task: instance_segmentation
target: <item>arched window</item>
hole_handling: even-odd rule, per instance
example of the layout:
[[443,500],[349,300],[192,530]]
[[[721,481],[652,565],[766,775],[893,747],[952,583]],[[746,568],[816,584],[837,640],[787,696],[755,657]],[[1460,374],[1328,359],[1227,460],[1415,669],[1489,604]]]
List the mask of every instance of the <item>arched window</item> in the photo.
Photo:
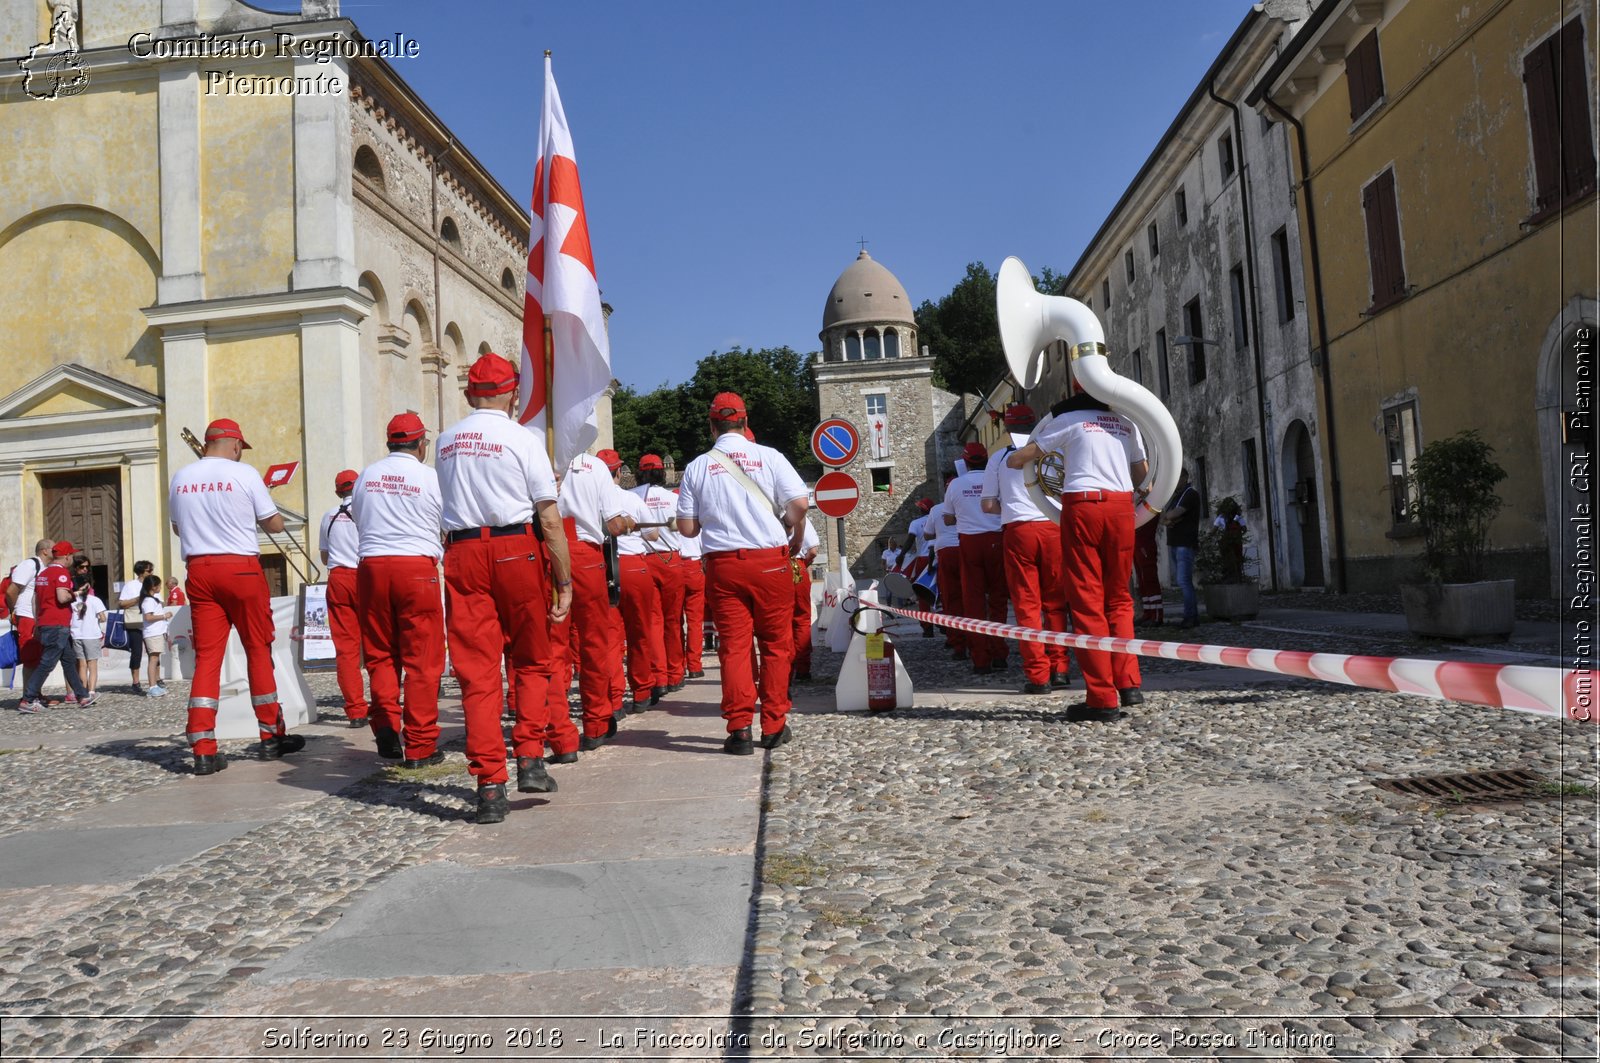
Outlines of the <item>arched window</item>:
[[855,333],[848,333],[844,339],[846,361],[857,361],[862,360],[861,338]]
[[440,235],[445,242],[458,247],[461,241],[457,225],[453,219],[447,216],[441,224]]
[[382,189],[385,183],[381,164],[375,152],[370,146],[363,145],[357,149],[354,160],[354,169],[359,175]]
[[881,339],[876,329],[865,333],[865,360],[879,360],[882,356],[882,350]]
[[515,278],[511,269],[508,267],[503,270],[500,281],[502,288],[509,292],[515,292],[516,288],[516,283]]
[[899,333],[893,328],[888,328],[884,331],[883,344],[883,357],[896,359],[901,356]]

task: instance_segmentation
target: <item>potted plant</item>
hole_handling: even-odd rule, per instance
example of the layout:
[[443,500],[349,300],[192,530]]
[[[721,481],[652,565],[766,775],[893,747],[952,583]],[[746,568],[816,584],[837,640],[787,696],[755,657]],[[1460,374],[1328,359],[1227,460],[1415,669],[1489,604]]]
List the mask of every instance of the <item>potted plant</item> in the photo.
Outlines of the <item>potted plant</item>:
[[1493,459],[1493,448],[1472,429],[1424,446],[1407,481],[1412,491],[1411,517],[1423,528],[1424,544],[1420,582],[1400,587],[1408,626],[1414,634],[1447,638],[1508,637],[1513,629],[1515,608],[1515,580],[1484,581],[1489,529],[1502,504],[1495,487],[1507,474]]
[[1201,534],[1195,558],[1196,580],[1202,585],[1207,617],[1232,620],[1254,618],[1259,610],[1259,586],[1254,575],[1254,561],[1247,557],[1245,549],[1249,535],[1240,506],[1232,496],[1226,496],[1217,503],[1217,518]]

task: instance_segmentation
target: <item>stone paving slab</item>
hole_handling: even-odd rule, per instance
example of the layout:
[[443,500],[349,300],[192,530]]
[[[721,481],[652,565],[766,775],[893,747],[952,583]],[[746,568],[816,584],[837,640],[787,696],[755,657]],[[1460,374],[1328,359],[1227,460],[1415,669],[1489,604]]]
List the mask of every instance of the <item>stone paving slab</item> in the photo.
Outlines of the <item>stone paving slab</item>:
[[45,886],[66,886],[134,881],[159,868],[181,862],[259,826],[259,820],[175,826],[109,826],[100,828],[39,830],[16,833],[0,839],[0,890]]

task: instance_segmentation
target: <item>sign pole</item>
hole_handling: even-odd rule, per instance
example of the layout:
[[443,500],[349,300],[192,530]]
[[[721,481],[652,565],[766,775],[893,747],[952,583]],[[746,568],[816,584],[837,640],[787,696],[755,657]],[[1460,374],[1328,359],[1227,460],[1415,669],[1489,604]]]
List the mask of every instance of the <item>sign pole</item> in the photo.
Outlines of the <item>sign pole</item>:
[[845,556],[846,535],[845,530],[845,519],[841,517],[836,519],[838,570],[842,581],[848,576],[848,571]]

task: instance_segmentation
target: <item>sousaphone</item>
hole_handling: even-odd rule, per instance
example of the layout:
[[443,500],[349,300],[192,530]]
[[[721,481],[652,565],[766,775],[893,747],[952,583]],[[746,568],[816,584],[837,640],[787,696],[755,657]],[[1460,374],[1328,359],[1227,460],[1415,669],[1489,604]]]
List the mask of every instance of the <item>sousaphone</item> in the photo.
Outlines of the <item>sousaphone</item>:
[[[1044,371],[1046,348],[1055,341],[1065,342],[1072,375],[1086,392],[1132,422],[1142,435],[1150,469],[1144,482],[1135,486],[1135,526],[1157,517],[1176,487],[1182,467],[1182,443],[1175,423],[1168,409],[1145,387],[1113,371],[1107,359],[1104,332],[1093,312],[1080,301],[1064,296],[1047,296],[1037,291],[1028,268],[1015,256],[1005,259],[997,281],[997,311],[1004,354],[1013,377],[1025,391],[1037,385]],[[1064,455],[1054,451],[1043,456],[1025,478],[1030,495],[1041,511],[1059,524]],[[1035,434],[1049,421],[1049,414],[1039,420]]]

